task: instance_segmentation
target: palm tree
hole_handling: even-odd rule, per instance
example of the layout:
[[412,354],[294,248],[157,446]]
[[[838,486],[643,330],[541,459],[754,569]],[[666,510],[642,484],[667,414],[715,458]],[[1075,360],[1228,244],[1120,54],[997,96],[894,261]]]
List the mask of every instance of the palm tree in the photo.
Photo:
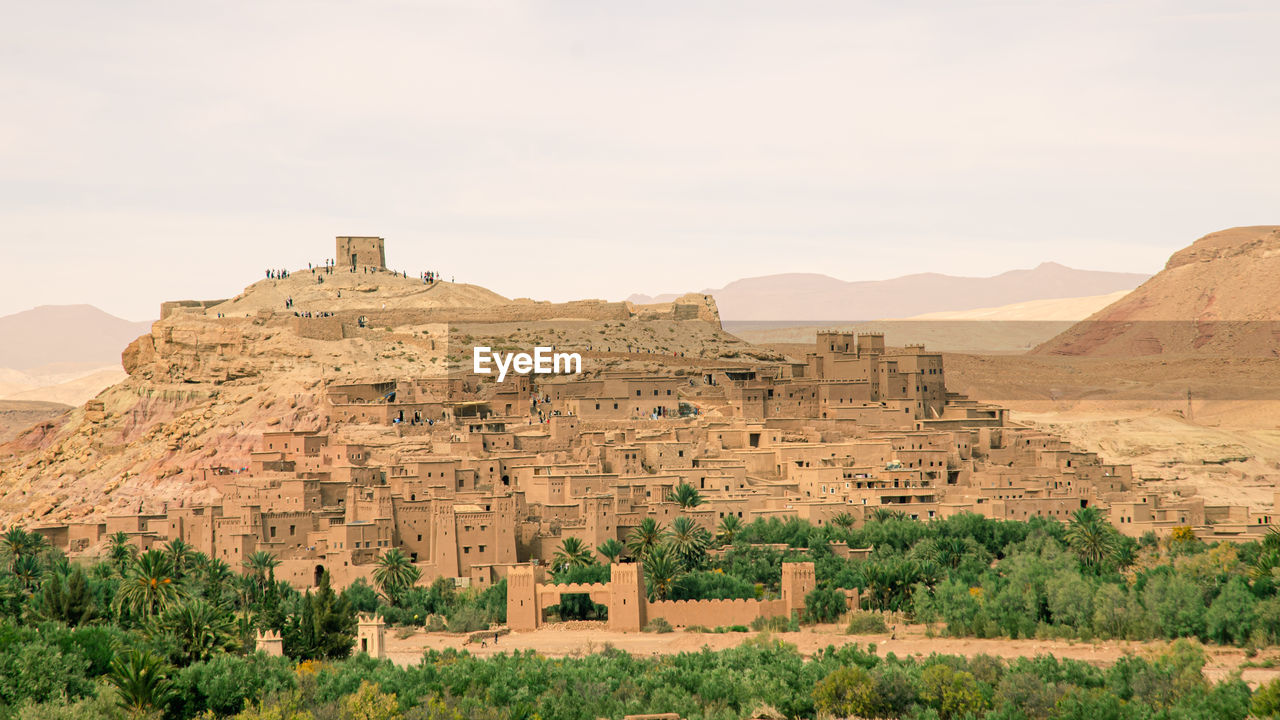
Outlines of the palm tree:
[[158,658],[145,651],[130,650],[126,653],[117,655],[111,664],[111,670],[107,677],[108,682],[116,689],[118,706],[134,718],[145,717],[157,710],[162,710],[173,696],[172,684],[165,678],[165,664]]
[[835,525],[843,530],[848,531],[852,529],[856,523],[856,520],[852,514],[845,512],[843,512],[832,518],[831,522]]
[[179,578],[183,577],[194,561],[196,554],[189,544],[180,539],[174,538],[163,548],[169,560],[175,576]]
[[688,509],[702,504],[703,499],[698,490],[688,483],[679,483],[669,495],[667,499],[678,504],[684,509]]
[[652,549],[644,559],[643,572],[648,583],[648,594],[651,600],[664,600],[668,598],[678,572],[676,565],[664,546],[657,546]]
[[22,558],[35,558],[44,546],[44,537],[37,533],[28,533],[21,528],[16,526],[9,529],[0,539],[0,551],[8,560],[10,569],[13,569]]
[[696,568],[705,558],[706,550],[712,540],[707,531],[697,526],[692,519],[685,516],[679,516],[673,521],[668,539],[668,548],[686,571]]
[[25,554],[16,557],[11,569],[12,574],[19,580],[24,590],[31,590],[40,580],[42,574],[39,562],[35,556]]
[[617,539],[611,538],[597,546],[597,552],[611,563],[617,562],[618,559],[626,548]]
[[7,531],[0,539],[0,549],[2,549],[4,554],[11,562],[23,554],[28,544],[27,533],[21,527],[14,526]]
[[964,538],[956,537],[940,537],[934,541],[930,558],[939,564],[952,569],[958,568],[966,555],[975,550]]
[[891,520],[902,520],[907,518],[907,514],[902,511],[882,507],[873,509],[871,516],[871,520],[878,522],[885,522]]
[[235,622],[232,615],[226,609],[199,599],[170,608],[160,616],[158,625],[173,633],[181,650],[190,662],[206,661],[215,653],[235,646]]
[[651,549],[660,545],[665,534],[664,528],[652,518],[645,518],[640,525],[636,526],[627,537],[626,546],[632,557],[643,559]]
[[1068,542],[1083,564],[1097,569],[1113,559],[1116,551],[1115,530],[1104,520],[1095,508],[1083,507],[1075,512],[1069,524],[1066,535]]
[[229,565],[223,560],[216,558],[210,558],[205,557],[199,569],[204,581],[207,585],[220,586],[224,584],[232,577],[233,573]]
[[732,544],[737,535],[742,531],[743,524],[738,516],[731,514],[727,514],[721,520],[718,526],[717,533],[717,537],[721,543],[726,545]]
[[580,539],[575,537],[565,537],[562,542],[553,559],[553,564],[556,569],[565,569],[577,567],[585,567],[595,563],[591,553]]
[[274,583],[274,569],[281,563],[274,555],[266,551],[254,551],[242,563],[249,576],[253,579],[255,587],[258,593],[263,592],[269,583]]
[[421,574],[419,568],[413,564],[412,560],[399,549],[393,547],[385,552],[379,559],[373,573],[373,581],[386,599],[393,605],[397,604],[401,593],[410,588],[417,582]]
[[118,573],[123,576],[129,563],[135,558],[137,551],[136,547],[131,544],[128,535],[122,531],[118,531],[109,538],[108,554],[112,562],[116,565]]
[[138,558],[117,591],[116,603],[119,610],[145,617],[149,617],[168,608],[184,594],[176,582],[166,554],[158,550],[149,550]]

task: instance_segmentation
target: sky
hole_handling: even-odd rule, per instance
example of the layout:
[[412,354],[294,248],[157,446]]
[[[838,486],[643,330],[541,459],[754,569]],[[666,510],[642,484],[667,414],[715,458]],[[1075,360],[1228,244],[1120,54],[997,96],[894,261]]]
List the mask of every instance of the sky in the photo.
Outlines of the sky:
[[43,304],[89,303],[130,320],[153,319],[162,300],[231,297],[270,267],[298,268],[331,256],[338,234],[386,237],[388,265],[414,274],[428,269],[514,297],[559,300],[701,290],[741,278],[785,272],[817,272],[848,280],[875,280],[923,271],[984,277],[1049,261],[1090,269],[1156,273],[1171,253],[1206,233],[1232,226],[1280,223],[1280,42],[1280,6],[1273,2],[1120,0],[677,2],[283,2],[15,2],[5,3],[0,46],[0,316]]

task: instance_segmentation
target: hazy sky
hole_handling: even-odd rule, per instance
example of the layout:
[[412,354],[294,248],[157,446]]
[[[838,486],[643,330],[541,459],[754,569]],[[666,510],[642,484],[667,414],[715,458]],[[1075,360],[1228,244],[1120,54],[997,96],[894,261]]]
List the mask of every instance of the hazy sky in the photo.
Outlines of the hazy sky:
[[1273,0],[1192,2],[956,2],[457,2],[6,2],[0,34],[0,315],[39,305],[88,302],[132,320],[155,317],[160,300],[232,296],[269,266],[295,268],[332,255],[335,234],[385,236],[389,264],[415,273],[429,268],[515,296],[562,299],[716,288],[735,278],[783,272],[819,272],[854,281],[927,271],[983,276],[1052,259],[1075,267],[1155,272],[1171,252],[1209,231],[1235,225],[1280,223],[1280,7]]

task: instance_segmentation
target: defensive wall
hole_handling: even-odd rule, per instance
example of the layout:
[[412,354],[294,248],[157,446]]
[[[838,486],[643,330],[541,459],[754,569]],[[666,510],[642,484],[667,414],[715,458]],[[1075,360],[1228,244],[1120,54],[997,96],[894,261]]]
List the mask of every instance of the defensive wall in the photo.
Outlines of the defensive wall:
[[507,576],[507,623],[512,631],[534,631],[545,623],[544,614],[547,608],[559,604],[563,595],[586,594],[596,603],[608,607],[608,626],[611,631],[640,632],[650,619],[662,618],[674,627],[748,625],[757,618],[784,617],[804,608],[805,595],[815,587],[816,577],[813,562],[784,563],[782,567],[781,598],[770,600],[744,599],[722,600],[647,601],[642,563],[614,563],[610,566],[611,578],[607,583],[577,584],[556,584],[539,582],[540,567],[525,565],[511,568]]

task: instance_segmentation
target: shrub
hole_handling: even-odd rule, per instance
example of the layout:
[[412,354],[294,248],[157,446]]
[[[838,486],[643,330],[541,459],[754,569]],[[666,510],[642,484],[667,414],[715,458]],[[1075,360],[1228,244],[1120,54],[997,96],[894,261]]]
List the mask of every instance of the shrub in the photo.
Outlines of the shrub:
[[750,626],[753,631],[766,631],[781,632],[788,631],[792,620],[788,617],[782,616],[775,616],[773,617],[758,617],[751,622]]
[[846,630],[846,634],[856,635],[861,634],[881,634],[889,632],[883,616],[879,613],[862,611],[852,613]]
[[664,618],[659,617],[649,620],[643,629],[644,632],[659,633],[669,633],[673,631],[671,624]]
[[1254,693],[1251,705],[1251,713],[1258,717],[1274,717],[1280,714],[1280,677],[1262,686]]
[[814,703],[817,709],[838,717],[855,717],[872,718],[879,717],[879,704],[874,680],[864,668],[854,666],[838,668],[827,675],[814,687],[813,694]]
[[819,623],[828,623],[836,621],[846,610],[846,599],[843,593],[839,590],[829,586],[820,586],[809,592],[805,598],[806,617],[810,622]]

